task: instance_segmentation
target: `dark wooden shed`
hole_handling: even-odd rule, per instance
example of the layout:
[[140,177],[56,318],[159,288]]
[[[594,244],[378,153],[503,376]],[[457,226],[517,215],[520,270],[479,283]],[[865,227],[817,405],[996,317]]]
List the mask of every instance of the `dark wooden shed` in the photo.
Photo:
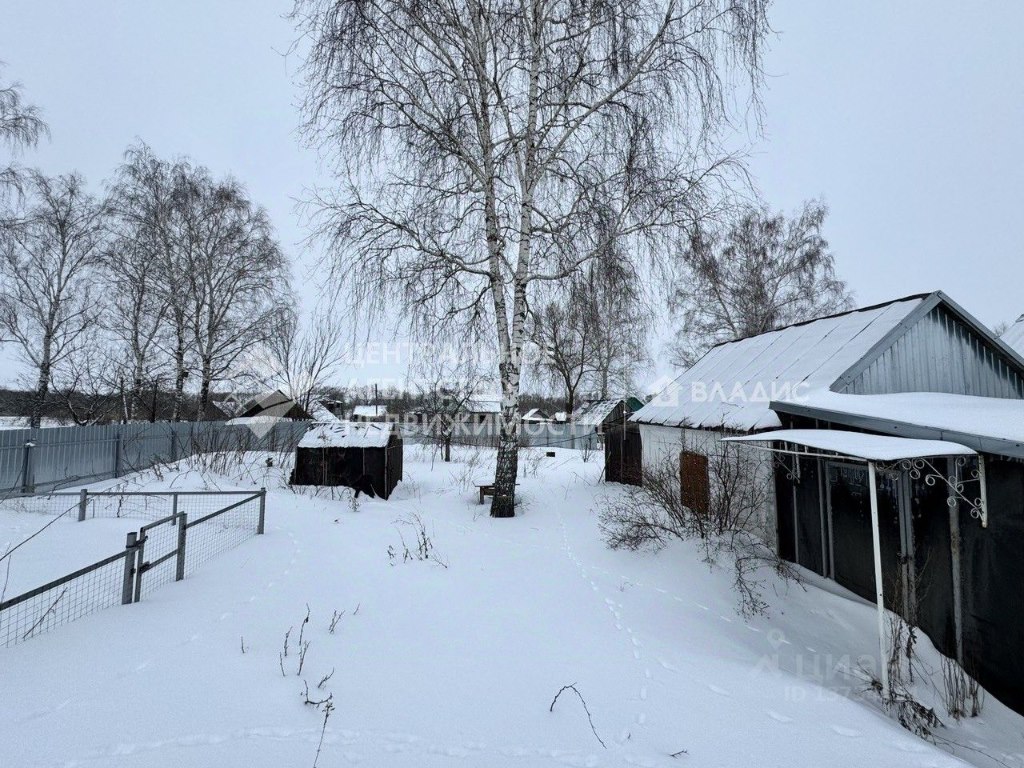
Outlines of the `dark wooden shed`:
[[387,499],[402,478],[403,470],[403,441],[395,424],[370,422],[337,422],[318,425],[304,436],[296,450],[295,466],[291,478],[292,485],[347,486],[369,495]]

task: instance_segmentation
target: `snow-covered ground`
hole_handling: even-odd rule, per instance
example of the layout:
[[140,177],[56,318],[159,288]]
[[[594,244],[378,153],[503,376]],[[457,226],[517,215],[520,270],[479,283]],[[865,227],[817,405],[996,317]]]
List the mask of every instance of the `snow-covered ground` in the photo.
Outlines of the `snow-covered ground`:
[[[324,722],[322,711],[303,703],[306,682],[312,700],[334,695],[318,765],[417,766],[946,766],[963,764],[946,750],[911,735],[875,708],[856,669],[858,657],[876,653],[874,609],[837,588],[768,581],[770,615],[745,622],[738,616],[728,568],[708,569],[690,544],[676,543],[656,555],[608,550],[601,539],[595,509],[601,497],[631,490],[599,482],[602,467],[570,451],[523,462],[521,515],[509,520],[491,520],[471,484],[493,472],[493,452],[460,451],[450,466],[433,460],[424,448],[406,446],[405,480],[388,502],[361,497],[354,505],[347,491],[315,497],[283,488],[287,467],[266,468],[261,457],[220,475],[194,470],[137,478],[135,488],[268,487],[267,532],[212,560],[183,582],[167,585],[135,605],[106,610],[0,652],[0,766],[253,766],[313,766]],[[980,765],[1024,765],[1024,721],[990,698],[981,717],[939,729],[940,738],[961,743],[960,756]],[[12,580],[24,586],[43,572],[32,565],[48,551],[71,552],[76,536],[84,561],[117,550],[130,520],[57,523],[12,560]],[[0,545],[40,526],[40,514],[0,514]],[[416,559],[416,516],[430,538],[432,559]],[[556,692],[575,683],[593,720],[570,690],[548,711]],[[309,646],[299,675],[300,636]]]

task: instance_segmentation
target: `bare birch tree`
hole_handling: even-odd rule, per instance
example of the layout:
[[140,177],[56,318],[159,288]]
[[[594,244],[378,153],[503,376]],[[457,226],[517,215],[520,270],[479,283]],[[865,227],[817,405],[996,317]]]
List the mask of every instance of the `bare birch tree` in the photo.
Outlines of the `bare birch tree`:
[[214,182],[204,169],[200,169],[182,185],[177,197],[184,223],[186,261],[184,274],[189,300],[188,319],[199,375],[198,412],[200,419],[206,411],[213,383],[239,373],[238,364],[245,352],[265,342],[270,335],[283,303],[289,301],[286,260],[274,237],[273,229],[265,210],[250,201],[241,185],[231,179]]
[[[108,309],[109,327],[122,346],[119,363],[124,368],[127,381],[122,414],[125,421],[134,420],[141,409],[144,385],[155,377],[160,367],[159,345],[168,332],[166,320],[173,300],[174,279],[167,280],[165,249],[174,249],[173,238],[165,230],[169,225],[170,187],[165,166],[151,157],[144,146],[130,148],[112,186],[110,202],[111,237],[104,256],[105,277],[112,290]],[[161,192],[161,179],[166,183]]]
[[759,82],[761,47],[767,31],[766,0],[635,0],[598,4],[570,0],[297,0],[293,13],[305,51],[305,135],[327,152],[342,188],[319,196],[318,232],[333,246],[335,273],[360,305],[373,310],[399,304],[419,332],[474,324],[490,332],[497,349],[503,411],[491,515],[512,517],[518,456],[520,376],[531,295],[537,284],[565,280],[602,253],[593,217],[615,211],[615,237],[642,241],[689,223],[703,206],[701,195],[733,159],[719,149],[720,129],[731,118],[738,73],[748,77],[752,92]]
[[170,161],[159,158],[142,142],[127,150],[112,187],[111,196],[117,234],[113,247],[120,249],[108,257],[108,266],[114,269],[119,260],[132,276],[127,278],[117,307],[127,321],[125,332],[130,363],[132,399],[137,403],[146,371],[155,368],[155,358],[165,356],[170,367],[173,390],[171,420],[178,421],[183,417],[184,391],[189,372],[191,343],[189,287],[187,279],[189,244],[181,210],[182,190],[197,171],[184,159]]
[[39,139],[47,133],[47,127],[38,109],[24,101],[21,85],[16,82],[5,83],[0,80],[0,146],[4,146],[10,154],[8,159],[0,161],[0,201],[12,189],[19,189],[23,174],[14,162],[14,156],[26,148],[35,146]]
[[94,284],[104,245],[106,209],[85,190],[83,180],[77,173],[51,178],[34,171],[26,177],[25,192],[14,211],[13,222],[0,233],[0,326],[17,344],[24,360],[32,369],[35,380],[29,415],[31,427],[38,427],[55,370],[82,345],[88,342],[87,332],[95,327],[99,313],[99,297]]
[[683,325],[677,336],[674,352],[678,365],[689,366],[713,344],[763,333],[783,326],[848,309],[853,302],[845,283],[836,276],[834,257],[821,231],[828,209],[820,202],[809,200],[795,217],[787,218],[783,213],[772,213],[763,207],[749,208],[731,223],[715,228],[702,227],[695,230],[683,258],[686,268],[674,298]]

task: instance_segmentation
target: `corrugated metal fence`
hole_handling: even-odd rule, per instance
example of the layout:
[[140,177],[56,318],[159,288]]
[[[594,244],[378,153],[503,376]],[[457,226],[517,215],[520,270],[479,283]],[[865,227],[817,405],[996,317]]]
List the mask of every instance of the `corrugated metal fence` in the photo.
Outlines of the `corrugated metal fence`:
[[0,496],[29,495],[48,492],[72,485],[113,478],[199,453],[240,450],[291,451],[310,426],[310,422],[281,422],[232,425],[222,422],[148,423],[76,427],[0,430]]

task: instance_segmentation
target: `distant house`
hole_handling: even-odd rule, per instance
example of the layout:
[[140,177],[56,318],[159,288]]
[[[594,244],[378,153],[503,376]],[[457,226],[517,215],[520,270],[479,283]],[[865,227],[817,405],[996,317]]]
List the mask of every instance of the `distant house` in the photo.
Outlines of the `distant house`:
[[244,405],[236,417],[249,418],[258,416],[263,417],[275,417],[292,420],[312,420],[312,416],[297,403],[279,390],[275,390],[255,397]]
[[351,487],[360,493],[387,499],[403,476],[403,442],[397,426],[389,423],[336,421],[331,423],[318,424],[301,439],[296,450],[295,466],[291,478],[292,485],[337,486]]
[[532,408],[525,413],[521,418],[523,423],[537,424],[538,423],[549,423],[551,420],[550,416],[545,412],[539,408]]
[[355,422],[383,422],[387,420],[388,414],[388,410],[386,406],[382,405],[355,405],[352,412],[351,420]]
[[[934,292],[833,315],[715,346],[631,418],[640,428],[644,469],[678,472],[682,499],[693,509],[707,511],[723,483],[716,467],[746,466],[743,475],[763,483],[766,499],[758,517],[781,557],[831,580],[877,606],[880,629],[886,625],[885,609],[897,611],[923,632],[940,652],[963,663],[989,692],[1024,713],[1024,661],[1017,638],[1024,637],[1024,605],[1018,587],[1024,580],[1024,359],[942,292]],[[889,655],[885,632],[880,630],[881,659]],[[883,689],[887,683],[884,664],[880,672]]]
[[500,398],[488,395],[474,395],[468,397],[461,407],[461,417],[464,423],[471,425],[484,425],[497,424],[501,413],[501,405]]

